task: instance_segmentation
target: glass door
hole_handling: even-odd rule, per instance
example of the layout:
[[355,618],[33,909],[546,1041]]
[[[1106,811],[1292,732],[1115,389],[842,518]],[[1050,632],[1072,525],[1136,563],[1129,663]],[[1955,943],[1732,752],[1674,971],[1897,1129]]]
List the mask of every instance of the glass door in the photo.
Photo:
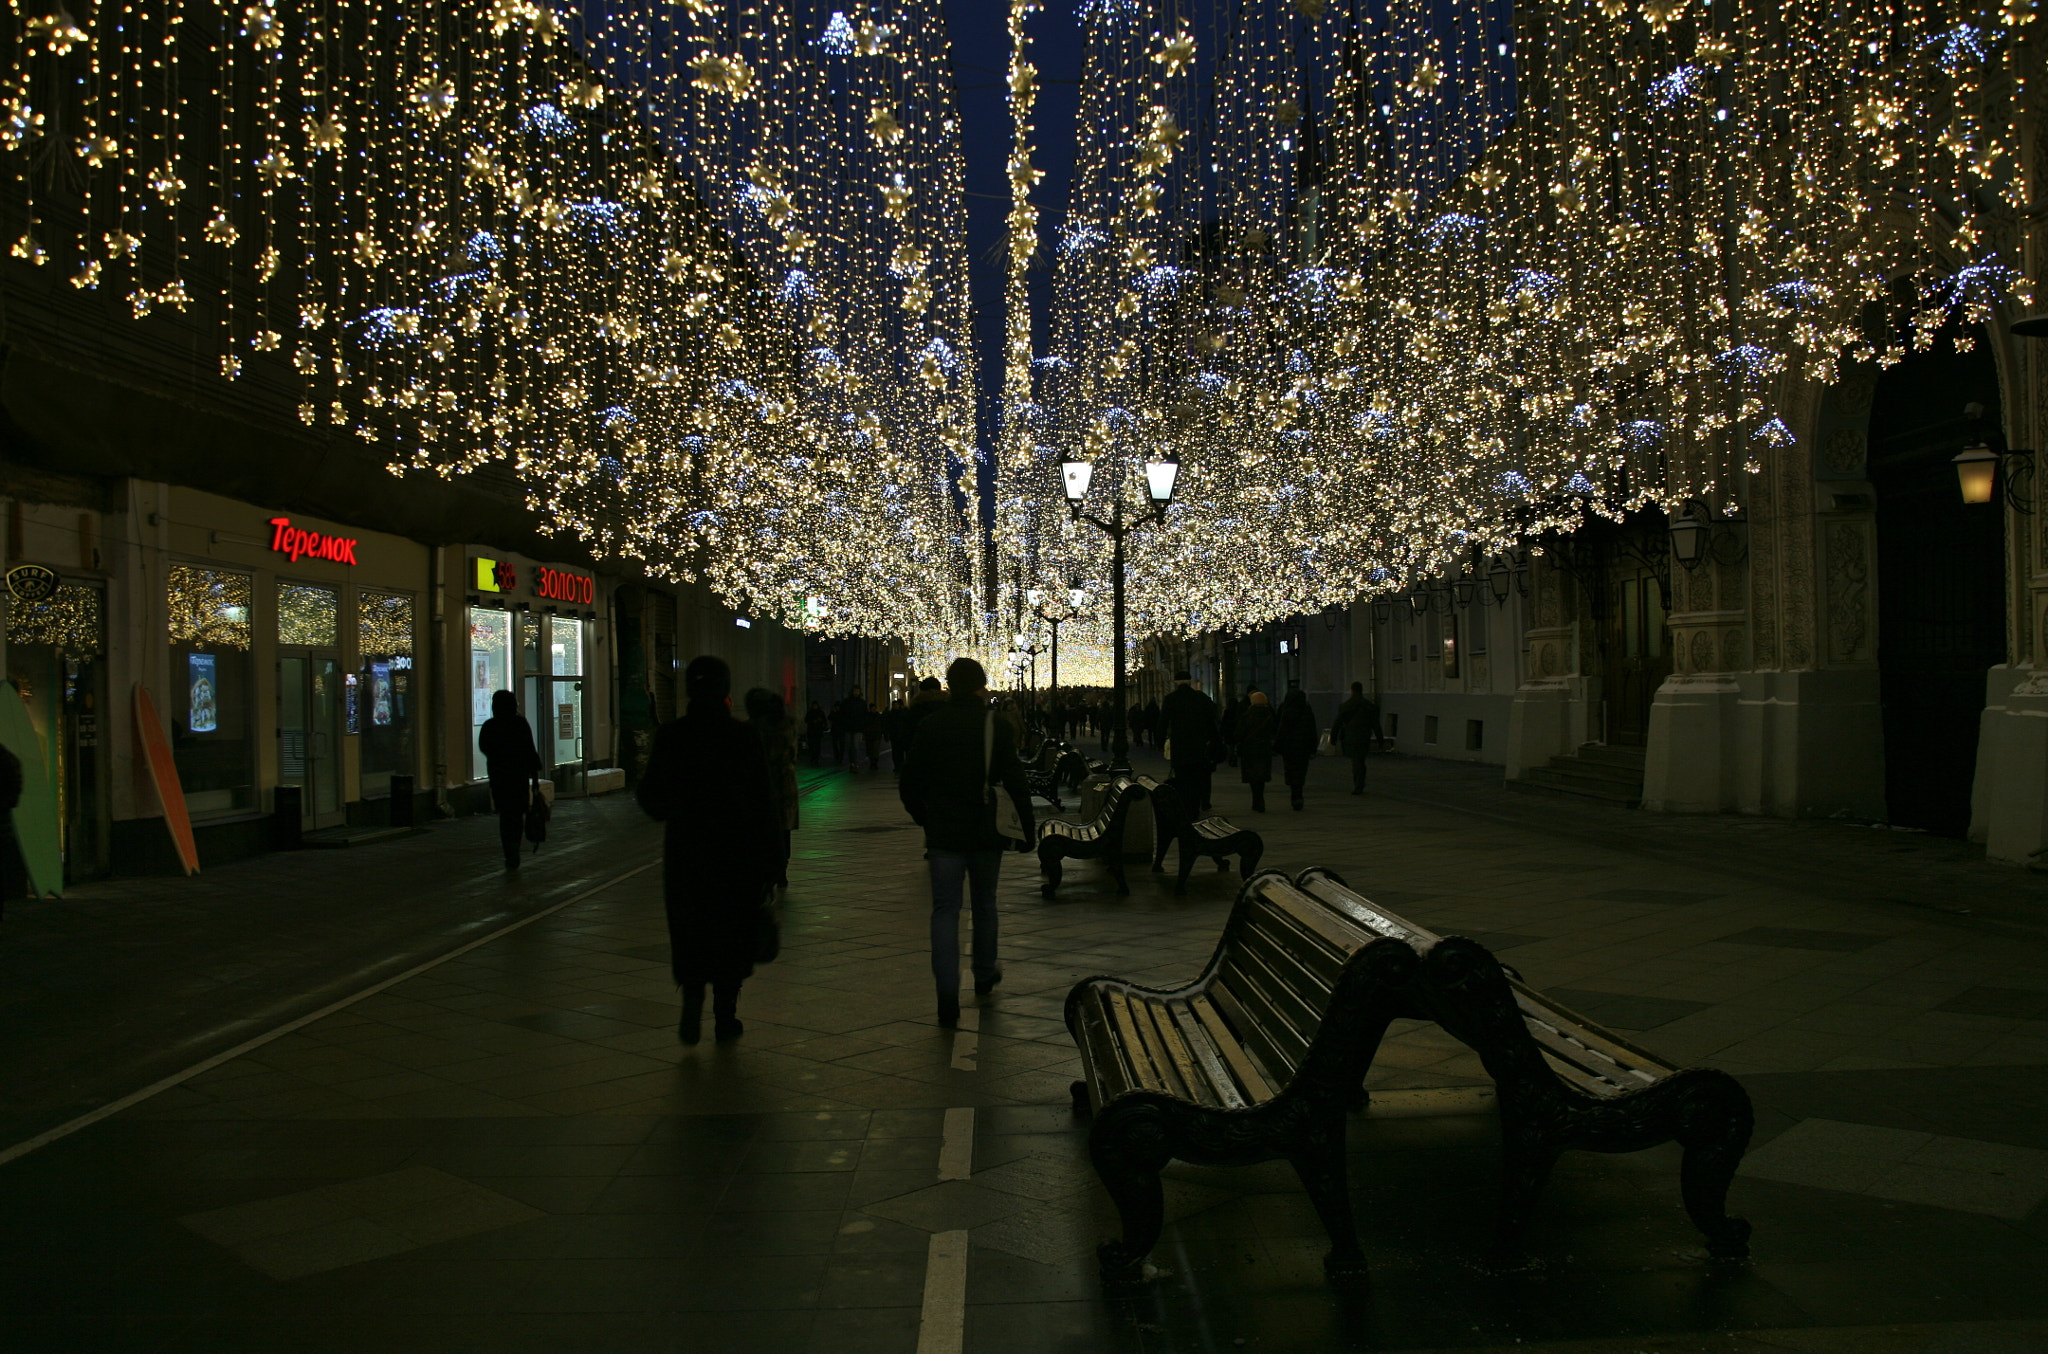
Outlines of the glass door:
[[279,657],[279,785],[301,790],[302,821],[309,829],[339,825],[344,817],[341,746],[341,670],[337,654],[308,652]]

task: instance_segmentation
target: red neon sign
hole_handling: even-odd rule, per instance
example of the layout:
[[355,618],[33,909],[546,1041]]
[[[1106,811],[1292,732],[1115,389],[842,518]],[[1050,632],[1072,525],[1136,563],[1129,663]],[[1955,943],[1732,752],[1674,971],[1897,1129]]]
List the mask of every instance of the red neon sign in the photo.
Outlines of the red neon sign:
[[538,565],[535,592],[539,598],[584,605],[594,605],[594,581],[592,577],[569,574]]
[[358,539],[327,535],[293,527],[288,517],[268,519],[274,529],[271,550],[287,555],[296,563],[302,556],[351,565],[358,564],[355,554]]

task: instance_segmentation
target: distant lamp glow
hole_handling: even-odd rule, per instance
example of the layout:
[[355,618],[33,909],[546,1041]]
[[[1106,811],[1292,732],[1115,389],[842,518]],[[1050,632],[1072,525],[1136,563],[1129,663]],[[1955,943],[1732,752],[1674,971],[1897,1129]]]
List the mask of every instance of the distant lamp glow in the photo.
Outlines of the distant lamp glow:
[[1985,504],[1992,501],[1999,457],[1988,445],[1978,444],[1966,448],[1951,460],[1956,468],[1963,502],[1967,504]]
[[1068,503],[1077,505],[1084,500],[1089,490],[1092,479],[1092,463],[1080,460],[1069,460],[1062,463],[1064,490]]
[[1174,498],[1179,468],[1178,456],[1169,452],[1161,459],[1149,462],[1146,467],[1147,487],[1150,498],[1155,505],[1162,508],[1171,503]]
[[1087,591],[1080,586],[1076,585],[1069,588],[1068,595],[1070,607],[1077,612],[1083,609],[1088,599]]
[[1690,569],[1695,568],[1700,561],[1706,534],[1706,525],[1690,511],[1672,520],[1669,525],[1671,555],[1684,567]]

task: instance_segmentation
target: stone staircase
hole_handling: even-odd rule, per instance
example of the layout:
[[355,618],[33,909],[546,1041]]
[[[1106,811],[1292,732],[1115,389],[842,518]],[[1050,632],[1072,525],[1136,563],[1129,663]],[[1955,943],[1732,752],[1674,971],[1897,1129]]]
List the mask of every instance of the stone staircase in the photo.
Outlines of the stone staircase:
[[1644,750],[1589,743],[1580,747],[1574,755],[1552,757],[1547,765],[1528,768],[1521,778],[1507,781],[1508,788],[1526,792],[1564,794],[1634,807],[1641,803],[1644,777]]

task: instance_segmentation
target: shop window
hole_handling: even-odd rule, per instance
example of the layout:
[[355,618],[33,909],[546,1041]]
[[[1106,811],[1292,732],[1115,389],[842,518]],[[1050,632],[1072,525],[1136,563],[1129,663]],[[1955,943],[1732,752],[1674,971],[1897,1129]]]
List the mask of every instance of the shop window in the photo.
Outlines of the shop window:
[[1439,717],[1435,715],[1425,715],[1424,722],[1423,742],[1432,746],[1438,742]]
[[277,641],[284,645],[331,648],[338,644],[339,622],[339,595],[334,589],[281,582],[278,587]]
[[173,753],[188,810],[195,816],[243,811],[254,805],[254,741],[250,650],[253,580],[248,574],[174,564],[169,571],[167,592],[173,690],[167,708]]
[[62,584],[49,598],[36,602],[13,600],[7,612],[6,674],[24,705],[40,745],[42,769],[57,798],[60,850],[67,881],[98,873],[104,853],[104,828],[101,802],[104,783],[101,716],[105,645],[102,598],[98,586],[86,584]]
[[482,726],[491,716],[492,695],[498,690],[513,690],[513,614],[500,610],[472,607],[469,611],[471,716],[470,744],[473,760],[473,779],[487,780],[488,770],[484,757],[475,747]]
[[360,758],[362,790],[365,796],[388,792],[391,774],[410,774],[415,770],[414,677],[415,629],[413,596],[364,590],[358,598],[358,697],[361,712],[353,723],[361,735]]
[[582,621],[564,617],[554,617],[549,620],[551,701],[544,711],[539,711],[548,721],[549,728],[539,732],[543,745],[552,740],[551,764],[579,763],[584,759],[583,735],[584,725],[583,681],[587,627]]
[[1466,722],[1465,743],[1465,749],[1469,751],[1478,751],[1483,749],[1483,721],[1469,718]]

